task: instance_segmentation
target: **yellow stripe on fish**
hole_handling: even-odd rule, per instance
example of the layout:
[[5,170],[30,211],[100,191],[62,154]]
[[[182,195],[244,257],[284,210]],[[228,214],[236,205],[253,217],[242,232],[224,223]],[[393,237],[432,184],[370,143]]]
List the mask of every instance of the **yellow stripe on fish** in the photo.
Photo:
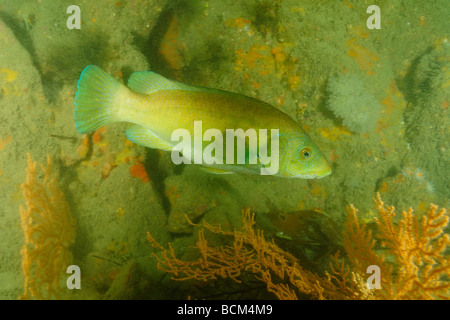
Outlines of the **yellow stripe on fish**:
[[[281,177],[310,179],[323,177],[331,173],[331,169],[322,152],[301,127],[287,115],[267,103],[242,95],[225,91],[194,86],[167,79],[160,75],[150,71],[133,73],[128,82],[128,87],[122,84],[96,66],[88,66],[81,74],[75,99],[75,124],[79,133],[90,133],[103,126],[116,122],[129,122],[135,125],[127,129],[127,137],[134,143],[152,148],[171,151],[176,143],[171,140],[172,133],[177,129],[186,129],[193,135],[195,121],[201,121],[203,134],[207,129],[217,129],[224,133],[228,129],[258,130],[265,129],[279,129],[279,167],[276,175]],[[211,165],[209,171],[213,173],[235,172],[258,173],[261,165]]]

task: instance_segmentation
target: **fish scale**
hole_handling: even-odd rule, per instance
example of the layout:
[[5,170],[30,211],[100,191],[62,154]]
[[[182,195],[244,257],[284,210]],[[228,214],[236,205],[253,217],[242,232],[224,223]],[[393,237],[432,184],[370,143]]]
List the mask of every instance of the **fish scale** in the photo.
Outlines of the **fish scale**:
[[[156,73],[149,71],[136,72],[131,75],[127,87],[96,66],[88,66],[81,74],[75,99],[75,124],[79,133],[90,133],[103,126],[118,122],[127,122],[135,124],[127,130],[127,137],[135,143],[148,147],[169,151],[173,150],[175,142],[171,140],[172,134],[176,129],[184,129],[194,136],[194,122],[200,122],[202,126],[202,134],[211,129],[218,129],[224,136],[227,130],[254,129],[258,132],[263,129],[270,131],[274,129],[278,129],[279,151],[278,159],[282,159],[276,175],[287,178],[321,178],[330,174],[331,169],[322,152],[305,131],[292,119],[281,111],[267,103],[243,95],[220,90],[188,85],[183,83],[167,79]],[[238,172],[255,173],[258,168],[266,166],[261,162],[256,167],[248,164],[240,165],[209,165],[212,173]],[[204,149],[196,150],[194,145],[193,150],[200,153]],[[204,141],[200,148],[206,147]]]

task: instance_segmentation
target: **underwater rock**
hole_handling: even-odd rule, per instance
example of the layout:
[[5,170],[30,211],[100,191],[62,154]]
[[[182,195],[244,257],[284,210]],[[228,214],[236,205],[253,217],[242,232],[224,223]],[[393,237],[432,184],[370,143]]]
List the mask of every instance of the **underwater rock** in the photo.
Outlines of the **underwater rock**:
[[406,138],[409,144],[411,151],[408,156],[408,161],[421,168],[425,176],[430,179],[430,183],[434,186],[433,190],[438,194],[446,198],[450,198],[450,178],[448,174],[450,170],[450,142],[449,138],[450,118],[448,112],[448,104],[450,100],[450,47],[447,43],[440,46],[429,49],[423,54],[418,59],[412,66],[405,80],[407,86],[409,105],[405,110]]
[[[26,41],[31,44],[35,61],[46,83],[46,95],[49,100],[56,96],[63,83],[69,83],[77,78],[87,64],[106,64],[117,71],[120,67],[128,69],[147,70],[148,64],[144,55],[136,47],[135,43],[148,37],[166,4],[167,0],[151,0],[139,1],[129,5],[119,2],[112,6],[106,2],[98,3],[82,0],[75,3],[81,8],[81,29],[68,30],[66,23],[71,14],[65,14],[69,3],[65,2],[45,1],[16,8],[11,4],[10,14],[17,20],[22,19],[26,22]],[[18,11],[22,11],[21,16],[13,16]]]
[[24,236],[20,227],[19,214],[19,204],[24,204],[19,187],[25,181],[27,153],[28,151],[38,162],[43,162],[46,154],[54,155],[56,148],[49,136],[52,119],[52,115],[43,98],[43,91],[39,74],[34,66],[29,53],[22,45],[10,27],[6,24],[4,20],[0,19],[0,159],[0,201],[2,209],[0,215],[1,242],[0,247],[1,256],[0,271],[0,299],[15,299],[18,295],[23,293],[23,276],[9,277],[12,270],[17,270],[21,259],[20,250],[24,240]]
[[207,176],[203,179],[196,177],[192,179],[188,176],[185,175],[181,176],[170,176],[165,180],[166,194],[169,200],[171,208],[167,227],[170,232],[181,233],[192,232],[192,227],[186,217],[186,216],[193,222],[197,222],[197,219],[210,210],[217,206],[217,191],[213,193],[210,191],[215,189],[208,181]]
[[[129,164],[121,164],[111,171],[106,179],[101,178],[100,174],[90,173],[97,176],[97,183],[91,181],[72,192],[79,200],[76,207],[78,213],[77,220],[80,229],[84,231],[84,236],[79,238],[76,247],[115,261],[129,261],[133,256],[133,261],[139,264],[142,268],[147,269],[151,268],[153,263],[149,254],[149,249],[146,243],[145,235],[147,231],[153,232],[163,244],[169,241],[169,235],[165,228],[166,222],[166,216],[157,196],[150,183],[145,183],[138,179],[130,177]],[[84,189],[84,194],[97,195],[81,198],[80,194]]]
[[138,300],[147,298],[153,291],[155,283],[150,287],[149,279],[141,268],[135,263],[131,262],[122,267],[122,268],[115,278],[111,285],[102,299],[109,300]]
[[413,207],[418,208],[425,203],[437,201],[434,195],[434,188],[429,179],[421,169],[410,166],[404,166],[400,172],[392,176],[386,177],[378,181],[377,190],[388,203],[395,204],[396,207],[405,211],[408,207]]
[[415,59],[405,79],[407,92],[407,99],[416,106],[415,108],[421,108],[418,106],[431,99],[435,102],[441,101],[447,97],[448,98],[449,92],[447,88],[450,75],[450,71],[449,67],[450,59],[450,45],[444,43],[444,44],[435,47],[431,47]]
[[281,248],[288,251],[298,258],[301,263],[302,267],[318,272],[322,272],[330,263],[329,259],[331,255],[342,249],[342,232],[341,228],[328,214],[315,210],[299,210],[288,212],[272,209],[268,214],[257,215],[257,223],[265,230],[266,234],[273,237],[276,244]]
[[326,89],[328,96],[326,107],[334,113],[337,117],[342,118],[342,123],[352,131],[358,133],[367,133],[375,129],[381,110],[380,105],[372,94],[364,85],[364,80],[353,74],[348,73],[330,78]]

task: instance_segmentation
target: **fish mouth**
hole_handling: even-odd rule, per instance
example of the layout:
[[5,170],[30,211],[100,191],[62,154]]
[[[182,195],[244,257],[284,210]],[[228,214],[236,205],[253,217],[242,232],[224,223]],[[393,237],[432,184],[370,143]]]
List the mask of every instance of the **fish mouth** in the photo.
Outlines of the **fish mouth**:
[[318,169],[316,173],[315,171],[316,177],[314,178],[319,179],[325,177],[331,174],[332,172],[332,170],[330,166],[327,162],[324,162],[322,166],[319,167],[319,171]]
[[316,176],[316,179],[320,179],[325,177],[331,174],[332,172],[331,168],[330,170],[327,171],[320,174]]
[[332,173],[332,169],[328,166],[327,167],[325,170],[319,172],[316,177],[318,179],[320,179],[329,175]]
[[329,167],[323,170],[314,172],[315,173],[303,174],[299,174],[292,176],[292,178],[311,179],[320,179],[325,177],[331,174],[332,172],[331,168]]
[[330,173],[331,175],[331,170],[330,172],[323,174],[299,174],[292,177],[293,178],[310,179],[320,179],[329,175]]

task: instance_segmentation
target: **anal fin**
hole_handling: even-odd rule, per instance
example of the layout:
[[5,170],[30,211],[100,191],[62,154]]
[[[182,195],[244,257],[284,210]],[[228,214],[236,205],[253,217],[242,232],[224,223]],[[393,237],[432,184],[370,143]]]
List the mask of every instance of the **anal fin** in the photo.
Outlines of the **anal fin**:
[[133,142],[137,144],[145,147],[163,150],[168,151],[172,151],[173,147],[172,145],[159,137],[150,130],[138,125],[134,125],[126,130],[126,134],[128,139]]

